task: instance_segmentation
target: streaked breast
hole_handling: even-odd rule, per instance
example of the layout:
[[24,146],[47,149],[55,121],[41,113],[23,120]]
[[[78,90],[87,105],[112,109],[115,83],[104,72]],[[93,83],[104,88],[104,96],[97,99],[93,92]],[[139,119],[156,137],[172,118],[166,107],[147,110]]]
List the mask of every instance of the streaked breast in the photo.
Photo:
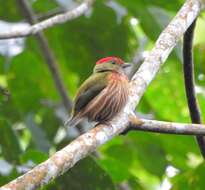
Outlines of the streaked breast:
[[86,109],[85,117],[86,116],[87,116],[89,120],[93,121],[102,122],[106,122],[110,120],[118,114],[124,107],[127,101],[129,92],[128,81],[128,80],[123,79],[121,80],[110,80],[110,81],[107,87],[94,99],[90,102]]

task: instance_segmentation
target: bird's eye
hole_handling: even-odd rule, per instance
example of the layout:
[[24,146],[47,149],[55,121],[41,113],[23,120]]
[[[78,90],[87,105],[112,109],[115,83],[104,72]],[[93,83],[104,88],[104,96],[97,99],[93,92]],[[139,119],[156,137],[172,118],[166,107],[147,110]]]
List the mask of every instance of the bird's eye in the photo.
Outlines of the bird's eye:
[[115,63],[114,59],[112,62],[111,60],[111,64],[115,64]]

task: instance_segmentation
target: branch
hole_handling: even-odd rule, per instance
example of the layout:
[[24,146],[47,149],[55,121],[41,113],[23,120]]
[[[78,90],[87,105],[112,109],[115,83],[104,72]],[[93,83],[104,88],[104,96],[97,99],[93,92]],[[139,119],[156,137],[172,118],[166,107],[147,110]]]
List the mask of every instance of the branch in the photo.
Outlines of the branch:
[[38,20],[42,20],[47,19],[51,17],[56,16],[58,14],[62,14],[66,12],[66,10],[60,7],[58,7],[56,8],[51,10],[45,13],[37,14],[36,17]]
[[132,61],[133,64],[132,65],[130,70],[128,74],[129,78],[131,78],[136,72],[142,63],[144,59],[144,58],[140,49],[134,54]]
[[139,119],[137,119],[134,117],[130,119],[130,127],[125,131],[128,132],[132,130],[147,131],[158,133],[172,134],[187,135],[205,135],[205,125],[199,124],[193,124],[179,123],[162,121],[150,120],[144,119],[140,119],[141,124],[140,122],[139,124]]
[[74,9],[66,12],[62,14],[57,15],[33,25],[29,26],[28,27],[28,28],[23,29],[19,28],[18,30],[6,32],[4,33],[0,33],[0,39],[6,39],[13,38],[24,37],[29,35],[38,33],[38,32],[50,27],[51,27],[57,24],[61,24],[74,19],[82,15],[89,9],[92,4],[94,0],[85,0],[84,2]]
[[132,59],[132,63],[133,63],[131,68],[128,74],[129,78],[133,78],[132,77],[136,72],[139,68],[141,64],[142,64],[144,60],[143,51],[144,51],[147,40],[147,38],[145,37],[142,39],[140,39],[140,43],[138,48],[135,53]]
[[196,19],[187,30],[184,35],[183,51],[183,55],[184,61],[183,59],[184,72],[184,76],[186,92],[187,100],[189,108],[191,118],[192,122],[197,123],[201,123],[201,116],[199,108],[197,101],[195,90],[194,68],[193,57],[193,39],[194,31],[196,23]]
[[115,118],[110,122],[110,125],[99,125],[93,129],[82,135],[73,141],[68,145],[64,148],[56,153],[50,158],[48,160],[37,166],[27,173],[11,182],[1,188],[1,190],[21,190],[26,189],[28,190],[35,189],[42,186],[74,166],[78,161],[86,156],[93,151],[99,146],[105,143],[117,135],[125,130],[129,124],[129,119],[130,115],[134,115],[133,112],[136,106],[139,102],[141,97],[145,91],[147,86],[152,80],[154,78],[160,67],[165,61],[177,42],[182,36],[186,30],[197,16],[200,12],[202,5],[198,0],[187,0],[173,20],[171,22],[160,35],[154,47],[146,58],[144,62],[140,67],[137,73],[135,74],[130,83],[130,93],[129,100],[124,110]]
[[[190,26],[187,30],[184,35],[183,46],[183,64],[184,78],[186,94],[189,111],[190,116],[192,121],[192,123],[196,123],[200,124],[201,123],[201,119],[200,108],[199,108],[196,96],[195,89],[194,69],[193,54],[193,43],[194,31],[196,23],[196,19]],[[204,158],[205,160],[205,140],[203,136],[197,136],[196,138],[202,155]]]
[[[68,113],[70,113],[72,108],[72,102],[68,95],[67,96],[67,91],[63,83],[63,81],[61,78],[58,65],[54,54],[52,50],[52,49],[49,48],[49,45],[47,40],[43,32],[39,32],[35,35],[37,40],[38,41],[44,57],[46,61],[45,63],[46,63],[49,69],[56,86],[56,88],[63,102],[63,104]],[[28,1],[24,0],[17,0],[19,6],[22,10],[29,22],[32,24],[36,23],[38,21]],[[77,128],[80,134],[82,134],[82,132],[83,126],[79,123],[77,126]]]
[[[39,43],[41,49],[47,65],[49,69],[56,86],[57,90],[61,97],[64,105],[69,114],[70,110],[71,111],[72,106],[72,102],[67,95],[66,89],[64,85],[60,76],[59,71],[58,65],[54,55],[52,51],[49,47],[48,42],[46,38],[42,32],[38,32],[36,35],[36,38]],[[21,8],[24,15],[25,15],[31,25],[37,22],[37,20],[34,13],[27,0],[17,0],[18,3],[20,8]]]

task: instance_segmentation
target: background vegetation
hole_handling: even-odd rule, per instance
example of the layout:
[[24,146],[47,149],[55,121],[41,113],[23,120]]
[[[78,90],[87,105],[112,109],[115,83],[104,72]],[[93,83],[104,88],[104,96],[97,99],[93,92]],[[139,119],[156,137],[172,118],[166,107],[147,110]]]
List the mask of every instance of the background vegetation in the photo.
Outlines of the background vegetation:
[[[0,182],[0,186],[15,178],[37,164],[47,159],[52,153],[66,145],[79,134],[79,130],[73,128],[67,132],[62,125],[67,115],[50,73],[34,36],[25,39],[11,40],[0,40]],[[76,190],[112,190],[116,189],[129,190],[166,190],[170,189],[179,190],[202,190],[205,186],[205,166],[195,141],[194,137],[170,135],[162,135],[136,131],[116,138],[99,148],[96,153],[81,161],[71,170],[43,189]],[[72,99],[82,81],[89,76],[97,59],[107,56],[116,55],[127,61],[132,61],[136,55],[144,57],[162,30],[175,14],[182,4],[184,0],[174,0],[170,2],[162,0],[112,0],[108,1],[98,0],[86,15],[62,25],[56,26],[45,31],[49,44],[55,55],[60,69],[60,73],[69,95]],[[182,58],[181,45],[179,44],[148,89],[137,109],[137,113],[142,117],[162,120],[182,122],[190,122],[185,96],[182,69]],[[203,65],[205,60],[205,40],[204,36],[205,22],[203,16],[198,19],[194,45],[197,93],[202,112],[205,113],[205,69]],[[8,22],[14,25],[18,22],[26,22],[14,0],[0,1],[0,27],[2,31],[6,29]],[[67,1],[59,0],[54,1],[46,0],[34,0],[30,2],[37,16],[41,16],[57,8],[72,8],[76,2],[72,0]],[[85,123],[83,130],[88,130],[89,125]]]

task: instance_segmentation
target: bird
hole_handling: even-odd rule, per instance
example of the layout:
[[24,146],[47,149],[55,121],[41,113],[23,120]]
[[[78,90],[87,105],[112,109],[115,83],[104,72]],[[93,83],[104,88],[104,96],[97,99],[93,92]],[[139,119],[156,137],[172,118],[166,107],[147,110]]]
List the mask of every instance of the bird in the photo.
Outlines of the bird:
[[125,68],[126,68],[132,65],[124,62],[121,58],[113,56],[109,56],[111,57],[106,57],[101,59],[97,61],[94,67],[93,72],[88,79],[84,81],[82,85],[80,86],[74,99],[74,101],[70,119],[67,120],[64,125],[67,126],[74,126],[78,124],[81,120],[87,118],[91,122],[95,122],[103,124],[109,123],[109,121],[113,119],[116,115],[118,115],[125,106],[128,100],[129,90],[129,80],[125,72]]

